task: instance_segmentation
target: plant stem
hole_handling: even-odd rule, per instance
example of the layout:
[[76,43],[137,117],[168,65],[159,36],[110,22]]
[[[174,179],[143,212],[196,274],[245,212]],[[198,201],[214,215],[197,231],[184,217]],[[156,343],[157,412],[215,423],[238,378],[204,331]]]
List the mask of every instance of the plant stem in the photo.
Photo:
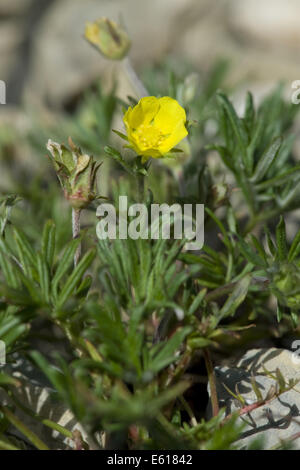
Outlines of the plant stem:
[[210,386],[211,401],[212,405],[213,416],[217,416],[219,413],[219,407],[217,393],[216,381],[213,364],[209,350],[206,347],[203,351],[204,355],[205,363],[207,371],[209,384]]
[[137,184],[138,202],[143,204],[145,192],[145,179],[144,175],[138,174],[137,175]]
[[[259,408],[268,404],[283,394],[293,389],[294,387],[298,382],[291,386],[286,388],[279,392],[275,393],[272,396],[268,397],[268,395],[265,399],[259,400],[253,404],[247,405],[241,408],[237,411],[238,416],[243,416],[241,415],[247,414],[258,408]],[[233,412],[228,415],[223,419],[222,424],[224,424],[232,418],[236,413],[235,411]]]
[[149,96],[149,92],[148,91],[144,86],[142,82],[137,75],[132,65],[131,60],[127,57],[126,56],[123,60],[123,65],[126,72],[133,86],[141,99],[143,97]]
[[[72,208],[72,229],[73,239],[77,239],[79,237],[80,233],[80,218],[81,210],[79,209]],[[80,243],[75,253],[74,260],[74,267],[76,267],[78,263],[81,253],[81,243]]]
[[5,407],[0,407],[0,411],[4,414],[8,421],[22,433],[38,450],[50,450],[43,441],[41,441],[39,437],[32,431],[22,422],[9,410]]
[[186,412],[188,413],[190,420],[191,425],[192,427],[196,427],[198,424],[197,420],[192,409],[188,403],[182,395],[179,399],[184,407]]

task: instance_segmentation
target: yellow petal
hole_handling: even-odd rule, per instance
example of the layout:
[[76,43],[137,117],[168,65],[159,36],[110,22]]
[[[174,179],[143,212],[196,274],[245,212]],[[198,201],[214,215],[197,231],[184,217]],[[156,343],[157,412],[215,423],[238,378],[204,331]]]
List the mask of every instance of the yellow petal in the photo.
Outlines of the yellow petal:
[[159,110],[159,100],[155,97],[151,96],[149,97],[145,97],[140,100],[137,105],[133,109],[129,121],[130,127],[135,128],[139,127],[142,124],[148,125],[155,117]]
[[126,112],[123,117],[123,121],[125,125],[127,132],[130,130],[130,117],[132,112],[132,108],[130,106]]
[[179,123],[184,124],[186,121],[186,113],[183,107],[181,107],[177,101],[169,97],[164,97],[159,99],[160,108],[158,113],[156,115],[154,121],[155,126],[160,128],[163,133],[167,134],[173,131],[174,127],[176,127]]
[[97,45],[99,38],[99,26],[96,22],[94,23],[90,23],[90,22],[86,24],[85,32],[85,36],[87,40],[91,42],[92,44]]
[[173,148],[182,140],[188,135],[188,132],[185,126],[181,123],[179,123],[173,131],[171,135],[167,138],[164,141],[160,146],[159,149],[162,154],[163,155],[167,153]]

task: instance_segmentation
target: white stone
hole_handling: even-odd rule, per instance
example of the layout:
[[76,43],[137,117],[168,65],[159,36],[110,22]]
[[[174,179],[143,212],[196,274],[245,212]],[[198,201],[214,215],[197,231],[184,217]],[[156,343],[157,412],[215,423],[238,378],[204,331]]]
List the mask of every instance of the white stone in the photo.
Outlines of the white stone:
[[[33,412],[38,414],[40,418],[48,419],[62,426],[71,432],[78,430],[81,434],[85,442],[87,442],[91,449],[95,448],[95,442],[90,439],[86,431],[76,419],[67,406],[56,398],[54,390],[50,386],[41,372],[35,368],[26,360],[20,359],[12,365],[8,365],[3,368],[4,372],[10,373],[15,378],[20,381],[20,386],[14,389],[17,398],[21,404]],[[60,450],[74,447],[74,441],[53,430],[28,414],[16,406],[14,414],[48,446],[50,450]],[[19,432],[16,428],[11,426],[9,430],[11,434],[27,443],[32,445],[23,434]],[[1,405],[13,404],[7,397],[7,396],[0,388],[0,399]]]
[[[254,377],[263,398],[265,398],[270,388],[276,386],[276,380],[268,376],[263,368],[275,375],[277,367],[281,372],[286,382],[290,379],[300,380],[300,359],[294,351],[272,348],[270,349],[256,349],[248,351],[238,362],[234,367],[215,367],[217,386],[217,392],[220,406],[225,407],[227,415],[239,409],[241,405],[226,389],[224,385],[235,394],[240,393],[248,406],[258,401],[251,384],[251,376]],[[239,423],[244,423],[245,427],[240,438],[237,443],[240,448],[247,448],[256,438],[263,438],[265,449],[269,449],[280,444],[282,440],[287,440],[296,433],[300,431],[300,383],[291,390],[285,392],[277,398],[243,416],[238,419]],[[300,439],[293,441],[293,448],[300,449]]]
[[245,37],[256,42],[274,49],[279,47],[280,49],[287,48],[300,51],[300,30],[299,28],[300,2],[297,0],[262,0],[240,0],[232,2],[229,18],[231,24],[236,31]]

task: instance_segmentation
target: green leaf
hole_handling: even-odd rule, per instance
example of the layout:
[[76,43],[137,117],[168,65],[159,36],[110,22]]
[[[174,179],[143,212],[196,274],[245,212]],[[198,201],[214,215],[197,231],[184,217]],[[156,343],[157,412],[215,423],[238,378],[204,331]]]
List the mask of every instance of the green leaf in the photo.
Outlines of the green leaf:
[[12,451],[21,450],[25,450],[20,448],[19,448],[14,445],[7,440],[0,439],[0,450],[14,450]]
[[229,119],[232,129],[237,141],[242,157],[245,168],[249,171],[251,168],[251,162],[248,161],[247,151],[248,139],[242,120],[238,116],[234,108],[231,103],[228,99],[227,96],[220,92],[217,93],[217,98],[219,102],[223,107]]
[[287,260],[287,249],[286,232],[285,223],[283,217],[281,216],[280,220],[276,228],[276,238],[277,250],[277,254],[276,258],[280,261],[283,262]]
[[273,140],[268,149],[264,153],[260,159],[257,164],[253,175],[250,179],[251,182],[256,183],[262,180],[272,165],[274,163],[279,151],[282,144],[282,137],[278,137]]
[[0,266],[4,277],[9,287],[15,288],[16,289],[19,285],[19,279],[18,274],[16,268],[12,265],[11,261],[2,250],[1,245],[0,247]]
[[203,337],[192,337],[188,339],[188,347],[194,350],[195,349],[200,349],[208,347],[213,345],[214,343],[211,339]]
[[31,306],[35,303],[25,290],[18,290],[10,287],[2,283],[0,286],[0,295],[9,303],[13,305],[27,306]]
[[57,293],[58,285],[60,281],[67,272],[69,269],[72,264],[73,266],[74,257],[76,250],[78,246],[81,242],[80,238],[72,240],[65,249],[62,257],[59,263],[52,281],[52,291],[55,296]]
[[255,117],[255,113],[253,97],[252,93],[248,91],[246,97],[246,102],[244,120],[246,125],[249,132],[251,131],[253,126]]
[[258,252],[260,257],[264,260],[265,266],[269,265],[268,264],[266,255],[264,247],[262,245],[258,239],[252,234],[251,235],[251,239],[253,243],[253,244]]
[[300,176],[299,174],[300,170],[300,164],[296,165],[292,168],[277,176],[271,179],[257,184],[256,188],[261,191],[271,187],[280,186],[285,183],[289,181],[292,181],[296,179],[298,180]]
[[63,288],[58,297],[57,304],[57,308],[60,309],[72,294],[75,290],[77,285],[88,268],[92,262],[95,256],[95,251],[96,250],[92,249],[85,254],[76,267],[66,282]]
[[55,238],[56,228],[54,223],[52,220],[48,220],[50,221],[47,221],[44,227],[42,238],[42,252],[43,256],[49,267],[49,269],[51,269],[53,262],[54,255],[55,249]]
[[119,151],[110,146],[105,146],[104,149],[105,152],[117,162],[129,173],[133,175],[135,174],[130,164],[126,162]]
[[256,122],[255,126],[252,132],[252,137],[247,149],[248,158],[251,162],[251,163],[253,167],[254,160],[253,156],[256,149],[259,145],[264,131],[265,129],[265,121],[263,118],[259,118]]
[[29,354],[40,369],[41,369],[52,384],[56,391],[66,400],[70,399],[70,395],[75,394],[74,387],[70,380],[70,374],[61,362],[63,368],[51,365],[38,351],[34,351]]
[[243,396],[238,393],[234,393],[225,383],[222,383],[222,384],[226,391],[238,401],[240,402],[241,406],[244,406],[245,404],[245,400]]
[[284,312],[284,311],[283,307],[278,304],[277,305],[276,314],[278,323],[282,320]]
[[290,313],[294,329],[295,327],[295,330],[298,326],[299,322],[299,316],[298,312],[291,310],[291,312]]
[[16,326],[20,324],[20,318],[13,316],[15,317],[9,318],[8,317],[2,326],[0,323],[0,337],[2,340],[7,333],[9,331],[12,329],[16,328]]
[[21,384],[20,383],[16,378],[12,377],[5,373],[0,371],[0,386],[5,386],[7,385],[17,387]]
[[192,303],[189,308],[187,314],[187,316],[190,316],[194,314],[197,310],[201,304],[206,295],[207,289],[201,289],[192,302]]
[[113,129],[112,130],[113,132],[124,140],[128,141],[128,139],[127,135],[126,135],[123,133],[117,130]]
[[209,150],[214,150],[218,152],[224,164],[233,172],[235,172],[234,161],[233,157],[232,156],[229,152],[226,147],[219,145],[208,145],[204,147]]
[[176,352],[183,343],[186,337],[191,331],[191,327],[187,327],[183,328],[179,328],[173,336],[169,339],[162,345],[160,350],[155,356],[152,361],[150,366],[151,370],[155,373],[159,372],[162,369],[166,367],[176,360]]
[[270,233],[268,228],[266,226],[264,229],[266,235],[266,239],[269,250],[273,257],[274,256],[275,258],[276,254],[276,248],[273,241]]
[[19,324],[12,328],[1,338],[5,343],[7,347],[14,345],[15,342],[27,332],[28,332],[29,328],[27,324]]
[[299,255],[300,251],[300,230],[299,230],[293,241],[288,254],[288,261],[290,262],[292,261]]
[[283,392],[285,390],[286,386],[285,380],[279,368],[276,368],[276,372],[275,370],[277,380],[279,385],[279,392]]
[[246,275],[243,279],[238,282],[233,291],[221,309],[220,314],[219,321],[223,318],[234,314],[237,309],[242,303],[246,298],[251,281],[251,275]]
[[36,305],[42,305],[43,303],[42,297],[41,294],[41,290],[37,288],[37,285],[35,281],[29,277],[22,273],[20,273],[20,276],[22,283],[26,288],[32,300],[32,303]]
[[20,260],[23,268],[24,273],[32,278],[33,276],[32,268],[36,267],[36,259],[34,251],[31,246],[25,235],[18,229],[14,228],[14,236],[16,243]]
[[259,386],[255,380],[255,377],[253,376],[251,376],[250,381],[251,379],[251,384],[254,392],[256,396],[258,401],[264,400],[261,392],[259,388]]
[[218,218],[210,209],[206,207],[205,210],[218,226],[220,229],[222,233],[223,237],[223,241],[229,251],[232,251],[232,245],[230,239],[229,239],[227,231],[222,223]]
[[239,240],[239,245],[241,252],[248,261],[250,262],[255,266],[266,267],[266,264],[265,259],[258,255],[252,248],[248,243],[246,243],[244,239],[238,234],[237,235],[237,236]]
[[78,288],[76,292],[76,295],[81,298],[85,298],[91,286],[93,280],[92,276],[87,275],[83,280]]
[[50,279],[48,263],[45,260],[43,256],[39,253],[37,255],[37,266],[39,278],[39,282],[41,287],[42,294],[45,300],[49,305],[50,301]]
[[0,410],[4,415],[8,421],[26,437],[38,450],[50,450],[42,440],[32,431],[17,417],[6,407],[0,407]]

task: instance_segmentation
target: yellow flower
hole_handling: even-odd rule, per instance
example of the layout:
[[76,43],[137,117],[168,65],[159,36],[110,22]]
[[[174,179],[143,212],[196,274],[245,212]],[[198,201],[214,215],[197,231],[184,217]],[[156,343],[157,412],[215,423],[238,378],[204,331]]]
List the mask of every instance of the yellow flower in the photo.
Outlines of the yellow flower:
[[186,115],[185,111],[176,100],[169,97],[155,98],[157,97],[143,97],[134,108],[129,107],[123,118],[125,124],[129,146],[139,155],[143,156],[143,162],[149,158],[159,158],[165,155],[179,143],[183,139],[189,134],[185,126],[186,120]]

